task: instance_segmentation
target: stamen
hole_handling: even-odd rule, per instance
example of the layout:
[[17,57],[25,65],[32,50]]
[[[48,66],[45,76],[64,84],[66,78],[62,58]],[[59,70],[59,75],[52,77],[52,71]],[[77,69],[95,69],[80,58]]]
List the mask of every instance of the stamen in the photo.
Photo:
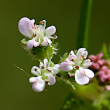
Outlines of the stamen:
[[74,62],[74,59],[72,59],[70,60]]
[[44,25],[45,22],[44,21],[40,21],[39,24]]
[[43,66],[40,68],[44,69],[45,67],[44,63]]
[[34,70],[37,71],[36,67]]
[[47,71],[51,72],[52,71],[51,68],[50,69],[48,66]]
[[46,26],[46,22],[47,21],[43,20],[38,23],[42,25],[43,25],[44,29]]
[[37,25],[34,25],[35,29],[35,30],[39,27]]
[[76,69],[79,69],[79,66],[75,66]]
[[85,59],[83,55],[82,54],[81,56],[83,59],[84,61]]
[[54,32],[53,37],[57,38],[56,37],[55,33]]

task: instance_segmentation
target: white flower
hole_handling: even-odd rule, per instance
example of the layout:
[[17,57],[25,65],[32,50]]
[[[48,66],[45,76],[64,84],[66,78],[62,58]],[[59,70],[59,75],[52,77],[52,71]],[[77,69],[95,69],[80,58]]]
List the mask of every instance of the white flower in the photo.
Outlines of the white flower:
[[68,57],[64,63],[63,61],[60,65],[60,69],[64,71],[71,71],[71,70],[76,68],[77,70],[78,67],[89,68],[87,67],[91,66],[92,63],[91,62],[89,59],[85,60],[86,56],[87,58],[88,53],[86,49],[84,48],[82,48],[78,49],[78,50],[75,56],[74,51],[71,51]]
[[32,85],[33,90],[36,92],[40,92],[44,90],[45,86],[45,82],[46,81],[42,80],[41,76],[37,76],[39,77],[31,77],[29,80],[30,83],[34,83]]
[[53,42],[49,39],[52,38],[50,39],[55,39],[57,38],[56,34],[55,36],[56,28],[55,26],[51,26],[45,29],[46,25],[46,20],[42,20],[39,25],[34,25],[35,20],[34,19],[32,20],[28,19],[30,18],[24,17],[22,18],[21,18],[18,24],[18,28],[21,33],[22,34],[26,37],[30,38],[31,40],[30,39],[27,43],[27,48],[30,49],[34,47],[32,46],[36,47],[40,46],[38,45],[49,46],[47,45],[52,43]]
[[[86,59],[88,54],[87,50],[84,48],[79,48],[75,55],[74,51],[71,51],[68,57],[67,59],[66,57],[66,61],[60,63],[60,69],[64,71],[68,72],[69,76],[71,77],[75,75],[75,79],[77,83],[83,85],[88,83],[89,82],[89,78],[93,78],[94,77],[94,73],[90,70],[86,68],[89,68],[91,66],[92,62],[91,63],[90,59]],[[71,70],[75,71],[75,73],[71,71]],[[70,71],[72,72],[69,72]]]
[[[54,75],[58,73],[59,73],[60,69],[59,71],[59,64],[55,64],[54,66],[50,67],[51,60],[50,58],[49,63],[47,59],[43,59],[45,60],[42,62],[41,61],[39,67],[35,66],[32,67],[31,72],[33,74],[37,76],[38,77],[31,77],[29,81],[31,83],[33,83],[32,87],[34,91],[38,92],[37,91],[39,90],[39,91],[40,93],[40,90],[42,91],[43,91],[43,90],[45,87],[45,83],[44,82],[48,83],[48,85],[54,85],[56,82],[55,76]],[[41,84],[41,88],[40,87],[40,86]]]
[[80,67],[79,70],[76,70],[75,75],[75,80],[78,84],[83,85],[87,84],[88,83],[89,83],[90,78],[93,78],[94,76],[93,70],[92,72],[90,69],[84,69]]

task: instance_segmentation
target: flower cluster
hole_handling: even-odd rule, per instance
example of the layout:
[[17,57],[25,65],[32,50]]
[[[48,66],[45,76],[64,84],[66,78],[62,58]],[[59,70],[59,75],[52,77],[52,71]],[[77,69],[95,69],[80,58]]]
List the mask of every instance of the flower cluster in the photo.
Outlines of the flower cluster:
[[99,53],[99,54],[95,56],[96,55],[91,55],[87,58],[91,58],[89,59],[92,61],[92,65],[90,67],[92,70],[96,72],[96,74],[98,81],[100,85],[105,86],[105,89],[110,91],[110,72],[109,65],[110,65],[108,61],[104,59],[103,58],[103,53]]
[[[29,50],[27,51],[36,58],[40,63],[39,67],[35,66],[32,67],[31,72],[34,76],[29,79],[29,82],[32,83],[32,87],[34,91],[39,92],[43,91],[45,89],[45,85],[47,84],[50,85],[54,85],[56,82],[56,76],[59,76],[61,70],[68,72],[67,75],[68,77],[68,73],[70,77],[76,76],[75,77],[75,80],[78,84],[83,85],[89,83],[90,79],[94,77],[94,74],[90,69],[86,69],[92,64],[90,60],[88,59],[86,59],[88,54],[87,50],[85,48],[81,48],[77,50],[79,51],[71,51],[70,53],[64,62],[62,62],[59,64],[55,64],[51,61],[52,57],[58,52],[56,52],[57,48],[54,43],[52,39],[56,39],[57,38],[56,34],[55,36],[56,28],[55,26],[51,26],[46,28],[46,20],[44,20],[40,21],[39,25],[34,24],[35,20],[34,19],[30,20],[30,19],[26,17],[22,17],[24,18],[21,18],[18,24],[18,28],[19,30],[25,37],[21,42],[22,44],[26,44],[27,47],[23,49]],[[74,77],[73,80],[71,80],[72,84],[73,84],[74,80]],[[61,77],[64,76],[64,74],[62,74]],[[69,80],[70,79],[72,78],[67,79]]]
[[98,77],[100,81],[100,83],[103,83],[101,84],[105,83],[109,83],[110,85],[110,70],[106,67],[108,66],[104,66],[102,67],[101,67],[100,71],[98,73]]
[[43,59],[45,60],[42,62],[41,61],[39,67],[35,66],[32,67],[31,72],[34,76],[35,74],[35,77],[31,77],[29,80],[30,83],[33,83],[32,87],[34,91],[39,92],[43,91],[45,87],[45,82],[49,85],[54,85],[56,81],[55,76],[53,75],[55,75],[60,71],[59,68],[59,64],[54,64],[56,65],[51,66],[51,61],[50,59],[49,63],[47,59]]
[[46,25],[46,20],[44,20],[40,21],[39,25],[35,25],[37,24],[34,25],[35,19],[34,21],[34,19],[30,20],[30,19],[26,17],[22,17],[24,18],[21,18],[18,24],[18,28],[22,35],[23,34],[27,39],[28,37],[28,41],[26,42],[27,46],[28,49],[32,49],[34,47],[43,46],[47,46],[52,43],[51,39],[55,39],[58,37],[55,35],[56,29],[56,27],[55,26],[51,26],[45,29]]
[[75,51],[71,51],[68,57],[67,59],[66,57],[66,61],[62,62],[60,65],[60,69],[64,71],[68,72],[68,73],[70,77],[75,76],[75,80],[78,84],[83,85],[87,84],[88,83],[90,79],[94,77],[94,75],[93,71],[89,70],[91,69],[86,69],[90,66],[91,66],[92,63],[91,62],[89,59],[86,59],[88,54],[87,50],[84,48],[79,48],[77,52]]
[[90,67],[92,70],[97,71],[103,66],[106,65],[108,65],[108,62],[106,60],[102,59],[103,55],[103,53],[99,53],[99,54],[95,56],[96,55],[89,55],[88,59],[89,58],[92,62],[92,65]]

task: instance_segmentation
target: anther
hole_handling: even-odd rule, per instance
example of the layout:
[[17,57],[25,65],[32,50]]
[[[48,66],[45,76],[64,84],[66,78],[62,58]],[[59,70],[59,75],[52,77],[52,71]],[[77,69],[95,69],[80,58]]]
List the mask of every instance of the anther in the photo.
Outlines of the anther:
[[79,66],[75,66],[76,69],[79,69]]
[[40,21],[39,24],[44,25],[44,21]]
[[47,68],[47,71],[51,72],[52,71],[51,68]]
[[37,68],[33,69],[36,71],[37,71]]
[[44,69],[45,67],[43,63],[43,66],[40,68]]
[[55,33],[54,32],[53,37],[56,37]]
[[74,62],[74,59],[72,59],[70,60]]

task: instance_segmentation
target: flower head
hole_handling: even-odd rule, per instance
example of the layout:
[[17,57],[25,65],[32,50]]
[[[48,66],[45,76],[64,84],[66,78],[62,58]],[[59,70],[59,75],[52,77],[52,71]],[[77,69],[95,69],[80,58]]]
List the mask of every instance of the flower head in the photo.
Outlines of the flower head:
[[45,29],[46,25],[46,20],[42,20],[39,25],[35,25],[37,24],[34,25],[35,19],[34,21],[34,19],[30,20],[30,19],[26,17],[22,17],[24,18],[21,18],[18,24],[18,28],[21,33],[22,34],[26,37],[30,39],[27,41],[27,48],[30,49],[34,47],[32,46],[37,47],[41,45],[42,46],[47,46],[53,42],[49,39],[55,39],[57,38],[56,34],[55,36],[56,28],[55,26],[51,26]]
[[102,65],[104,64],[104,60],[102,59],[103,55],[103,53],[99,53],[97,56],[93,55],[91,55],[87,58],[90,58],[91,62],[92,60],[92,65],[89,67],[94,70],[99,70]]
[[[84,48],[80,48],[75,54],[74,51],[71,51],[69,55],[66,59],[66,61],[60,63],[60,69],[67,72],[70,72],[68,73],[70,77],[74,76],[75,73],[75,81],[79,84],[83,85],[88,83],[90,78],[93,78],[94,77],[94,73],[89,69],[86,69],[90,66],[91,66],[92,63],[91,63],[90,59],[86,59],[88,54],[87,50]],[[71,75],[70,73],[71,71]]]
[[106,67],[108,66],[102,66],[100,70],[97,75],[97,76],[99,80],[100,84],[110,84],[110,70]]
[[49,85],[54,85],[56,82],[55,76],[54,75],[58,73],[59,73],[59,66],[60,65],[56,64],[55,65],[51,67],[50,62],[51,64],[51,59],[50,59],[49,63],[47,59],[43,59],[45,60],[42,62],[41,61],[39,67],[35,66],[32,67],[31,72],[33,75],[38,76],[36,77],[31,77],[29,80],[30,83],[33,83],[32,87],[34,91],[39,92],[43,91],[45,87],[45,82]]

